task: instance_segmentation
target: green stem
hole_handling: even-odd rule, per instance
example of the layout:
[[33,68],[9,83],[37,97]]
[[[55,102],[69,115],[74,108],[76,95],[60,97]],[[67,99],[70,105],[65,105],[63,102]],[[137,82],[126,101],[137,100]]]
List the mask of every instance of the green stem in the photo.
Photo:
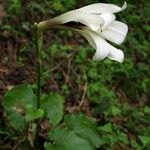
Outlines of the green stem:
[[[37,83],[37,87],[36,94],[37,98],[36,101],[37,109],[41,108],[40,107],[41,93],[41,53],[42,37],[42,32],[40,31],[39,30],[37,26],[37,24],[35,24],[34,27],[34,43],[36,51],[36,67]],[[39,141],[39,120],[35,120],[37,121],[35,122],[37,126],[36,129],[35,137],[35,141],[36,147]]]
[[35,41],[36,56],[36,68],[37,82],[37,109],[41,108],[40,107],[40,103],[41,93],[41,50],[39,44],[39,37],[40,39],[39,34],[40,31],[38,29],[36,24],[35,23],[34,32],[34,37],[35,35],[34,40],[35,40],[34,43]]

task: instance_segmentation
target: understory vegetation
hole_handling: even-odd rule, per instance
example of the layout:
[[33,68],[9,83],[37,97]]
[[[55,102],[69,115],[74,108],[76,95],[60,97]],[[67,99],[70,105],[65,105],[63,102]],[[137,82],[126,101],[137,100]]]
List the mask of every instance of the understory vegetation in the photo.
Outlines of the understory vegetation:
[[[36,87],[36,57],[35,48],[33,44],[33,26],[35,22],[39,22],[53,17],[73,9],[79,8],[89,4],[100,2],[115,4],[121,6],[125,1],[113,0],[39,0],[3,0],[0,3],[0,150],[28,150],[32,149],[61,150],[150,150],[150,107],[149,103],[150,93],[150,34],[150,8],[150,2],[145,0],[127,0],[127,9],[120,13],[116,17],[129,26],[129,31],[126,40],[119,48],[123,50],[125,54],[125,61],[121,64],[107,59],[100,61],[91,61],[95,51],[83,37],[70,31],[58,30],[52,30],[44,32],[42,52],[41,85],[41,107],[37,111],[35,107]],[[35,137],[35,131],[37,120],[39,123],[39,137],[36,141],[36,146],[34,145]]]

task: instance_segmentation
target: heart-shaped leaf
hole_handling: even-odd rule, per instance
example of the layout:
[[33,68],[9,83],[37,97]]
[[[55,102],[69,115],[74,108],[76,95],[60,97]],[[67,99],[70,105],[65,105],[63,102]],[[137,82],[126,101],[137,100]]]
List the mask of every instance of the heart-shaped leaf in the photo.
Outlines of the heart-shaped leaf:
[[46,117],[50,120],[48,121],[53,124],[54,125],[55,125],[60,122],[63,116],[63,111],[64,105],[63,107],[64,99],[61,95],[60,95],[57,93],[50,93],[46,98],[41,101],[41,107],[44,111],[45,117]]
[[65,118],[65,123],[67,128],[69,128],[69,130],[73,130],[76,134],[83,138],[87,140],[94,146],[97,148],[102,144],[101,141],[100,137],[98,133],[98,128],[96,123],[91,119],[82,114],[78,114],[76,115],[67,115]]
[[94,150],[94,147],[86,140],[77,135],[74,131],[70,131],[62,128],[56,128],[51,131],[50,131],[48,135],[48,139],[53,140],[54,142],[54,144],[50,143],[51,142],[46,142],[45,145],[46,150],[84,150],[82,149],[87,150]]
[[26,125],[25,116],[24,118],[25,110],[25,106],[29,104],[33,106],[34,107],[36,107],[36,103],[35,102],[36,98],[33,92],[32,86],[24,84],[26,85],[21,85],[17,86],[10,90],[11,91],[6,92],[3,102],[2,101],[3,106],[7,113],[9,121],[10,121],[10,125],[17,130],[22,130]]
[[24,129],[26,125],[26,121],[24,117],[20,114],[14,111],[7,111],[7,115],[9,120],[9,125],[15,129],[19,131]]
[[17,86],[10,90],[11,91],[6,92],[3,102],[3,104],[4,108],[9,110],[12,109],[24,109],[26,105],[30,104],[34,106],[36,105],[35,102],[35,95],[34,95],[32,87],[29,85],[28,85],[24,84],[26,85],[21,85]]

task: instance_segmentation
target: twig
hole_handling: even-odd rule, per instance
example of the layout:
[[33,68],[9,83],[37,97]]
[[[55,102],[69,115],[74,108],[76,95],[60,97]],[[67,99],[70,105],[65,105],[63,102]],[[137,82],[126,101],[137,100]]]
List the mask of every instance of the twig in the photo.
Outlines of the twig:
[[25,139],[20,139],[12,149],[12,150],[16,150],[19,144],[25,141]]
[[12,134],[7,136],[0,142],[0,145],[6,141],[9,137],[11,137]]
[[75,54],[70,54],[68,57],[68,66],[67,75],[65,80],[65,84],[68,82],[71,69],[71,62],[73,58],[72,56]]
[[63,61],[61,62],[54,67],[49,70],[49,72],[55,71],[56,70],[62,65]]
[[85,97],[87,89],[87,82],[86,82],[83,88],[83,92],[80,103],[79,104],[80,108],[84,103]]
[[120,77],[117,81],[113,87],[113,91],[115,91],[120,83],[122,81],[123,77]]

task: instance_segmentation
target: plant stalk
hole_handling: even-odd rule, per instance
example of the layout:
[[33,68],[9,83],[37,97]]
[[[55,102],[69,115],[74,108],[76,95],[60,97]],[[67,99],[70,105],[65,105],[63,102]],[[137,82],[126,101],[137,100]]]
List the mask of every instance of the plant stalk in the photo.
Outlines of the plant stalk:
[[[36,99],[36,108],[38,109],[40,108],[41,94],[41,51],[42,39],[42,35],[41,33],[43,32],[39,31],[39,30],[36,23],[35,22],[34,29],[34,43],[36,51],[36,77],[37,81],[36,85],[37,83],[36,96],[37,96]],[[39,119],[38,119],[35,121],[36,125],[35,141],[35,146],[36,144],[36,147],[39,142]]]
[[37,109],[41,108],[40,107],[40,103],[41,93],[41,49],[39,43],[39,37],[40,39],[39,34],[40,31],[38,29],[36,24],[35,23],[34,32],[34,41],[35,39],[34,43],[35,41],[36,56],[36,68],[37,82],[37,92],[36,90],[37,94],[36,92],[37,99],[36,104],[37,102]]

